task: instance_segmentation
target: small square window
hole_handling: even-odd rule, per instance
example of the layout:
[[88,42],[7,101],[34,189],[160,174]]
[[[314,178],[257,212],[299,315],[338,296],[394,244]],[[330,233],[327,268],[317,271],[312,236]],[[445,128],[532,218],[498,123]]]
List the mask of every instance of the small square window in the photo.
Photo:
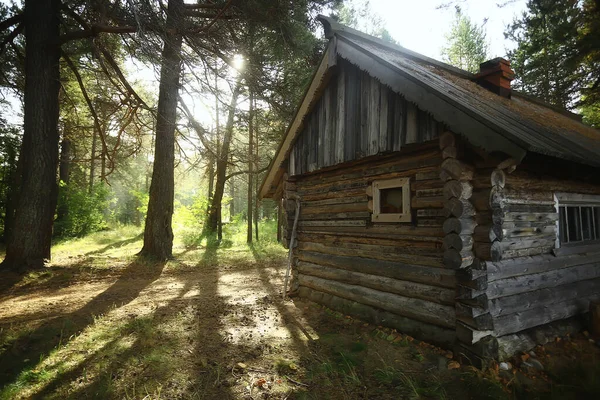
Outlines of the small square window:
[[372,222],[411,222],[410,203],[410,178],[397,178],[394,179],[374,181],[372,185],[373,193],[373,207]]

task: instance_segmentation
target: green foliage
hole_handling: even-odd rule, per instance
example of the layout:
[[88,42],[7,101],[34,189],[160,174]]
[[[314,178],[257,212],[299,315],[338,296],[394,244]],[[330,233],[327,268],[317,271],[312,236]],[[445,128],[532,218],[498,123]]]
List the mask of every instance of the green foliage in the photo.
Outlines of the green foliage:
[[61,219],[55,221],[54,227],[56,236],[63,237],[80,237],[90,233],[102,230],[107,228],[107,216],[105,213],[109,205],[109,191],[104,185],[99,184],[94,187],[91,193],[74,185],[65,184],[61,181],[58,208],[66,204],[68,208],[68,213]]
[[442,53],[444,61],[454,66],[470,72],[475,73],[479,70],[479,65],[488,59],[488,45],[484,26],[479,26],[471,21],[468,16],[464,15],[457,5],[456,10],[455,18],[450,32],[446,35],[447,47],[443,48]]
[[518,89],[537,97],[551,104],[564,108],[573,108],[580,95],[580,90],[588,85],[589,77],[589,70],[583,64],[576,62],[578,29],[581,23],[582,11],[578,0],[530,0],[527,4],[527,9],[520,18],[516,19],[506,28],[505,37],[514,41],[517,45],[515,49],[508,52],[508,57],[515,72],[516,79],[512,86]]
[[371,10],[370,4],[370,0],[347,0],[334,7],[334,11],[340,23],[361,31],[384,40],[391,43],[399,44],[391,35],[385,26],[383,18]]
[[14,127],[8,125],[0,118],[0,231],[3,236],[4,232],[7,215],[6,215],[8,203],[12,197],[16,195],[16,190],[15,183],[17,163],[21,139],[19,131]]
[[587,124],[596,128],[600,129],[600,102],[593,104],[589,104],[583,105],[581,109],[581,113],[583,116],[583,122]]

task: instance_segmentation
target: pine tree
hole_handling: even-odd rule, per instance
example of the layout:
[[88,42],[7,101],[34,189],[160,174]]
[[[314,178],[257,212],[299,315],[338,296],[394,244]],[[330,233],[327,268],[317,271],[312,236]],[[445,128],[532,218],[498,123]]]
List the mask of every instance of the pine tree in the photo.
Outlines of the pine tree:
[[518,47],[507,53],[516,76],[514,87],[554,105],[564,108],[573,108],[581,88],[586,86],[587,77],[584,68],[576,61],[577,53],[576,45],[578,26],[581,22],[581,11],[577,0],[530,0],[527,4],[527,11],[518,19],[514,20],[505,33],[505,37],[515,41]]
[[460,7],[456,6],[456,12],[454,21],[450,32],[446,35],[447,47],[443,48],[442,53],[444,61],[452,65],[470,72],[474,73],[479,70],[479,65],[488,58],[488,46],[484,26],[479,26],[471,21],[468,16],[464,15]]

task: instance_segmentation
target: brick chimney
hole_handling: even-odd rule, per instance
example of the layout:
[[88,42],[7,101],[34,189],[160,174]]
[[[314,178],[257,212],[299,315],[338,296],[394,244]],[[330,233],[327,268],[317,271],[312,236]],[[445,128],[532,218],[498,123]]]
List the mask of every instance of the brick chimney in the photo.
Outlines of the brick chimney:
[[511,86],[510,82],[514,79],[514,72],[510,67],[510,62],[502,58],[496,58],[480,64],[480,72],[476,74],[476,82],[481,86],[495,93],[507,98],[511,98]]

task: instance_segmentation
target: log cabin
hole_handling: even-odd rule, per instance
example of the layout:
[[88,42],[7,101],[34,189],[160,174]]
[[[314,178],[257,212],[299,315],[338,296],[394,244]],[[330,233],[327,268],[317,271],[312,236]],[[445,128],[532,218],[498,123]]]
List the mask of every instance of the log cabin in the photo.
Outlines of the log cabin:
[[349,28],[320,15],[329,42],[308,89],[276,153],[260,189],[260,195],[281,203],[282,241],[293,249],[290,292],[340,311],[452,349],[474,362],[505,358],[582,326],[591,302],[600,298],[600,131],[583,124],[579,116],[510,89],[514,74],[508,61],[499,58],[481,64],[479,73],[472,74]]

